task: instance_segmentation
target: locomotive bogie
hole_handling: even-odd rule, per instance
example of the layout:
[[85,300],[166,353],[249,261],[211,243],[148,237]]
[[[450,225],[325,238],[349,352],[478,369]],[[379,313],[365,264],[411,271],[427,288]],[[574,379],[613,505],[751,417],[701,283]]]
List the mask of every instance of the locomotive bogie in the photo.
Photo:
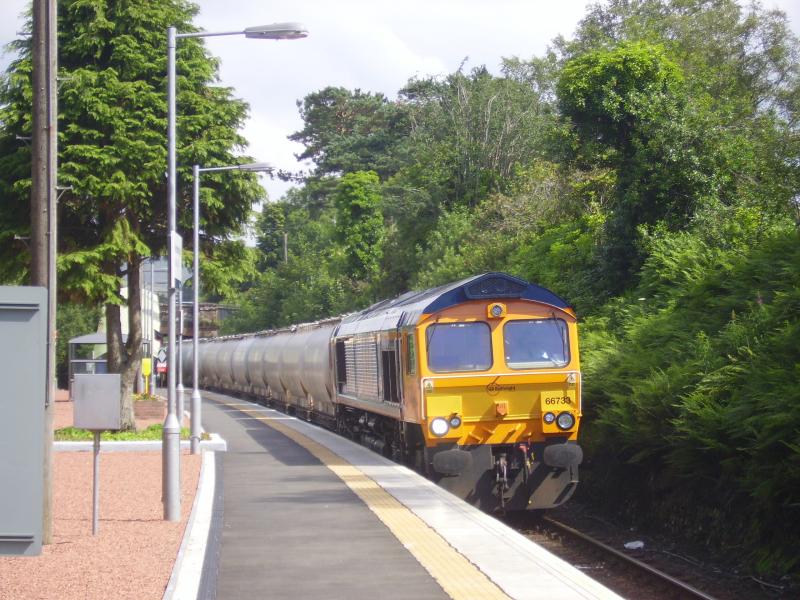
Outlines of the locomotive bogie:
[[[543,459],[545,444],[534,444],[532,448],[521,448],[516,445],[491,445],[479,444],[461,447],[450,444],[445,444],[425,450],[429,476],[439,485],[457,496],[465,498],[480,508],[487,511],[508,510],[542,510],[556,507],[569,499],[574,492],[578,482],[578,465],[574,464],[561,467],[546,464]],[[569,444],[571,450],[580,451],[576,444]]]

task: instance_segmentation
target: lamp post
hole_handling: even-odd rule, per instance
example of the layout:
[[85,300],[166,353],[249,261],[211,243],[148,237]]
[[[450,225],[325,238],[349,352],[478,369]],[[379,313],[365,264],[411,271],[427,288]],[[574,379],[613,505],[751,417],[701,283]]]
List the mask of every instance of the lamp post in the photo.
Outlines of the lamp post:
[[167,185],[168,247],[168,344],[167,349],[168,365],[167,416],[164,423],[162,453],[163,464],[162,493],[164,508],[164,519],[170,521],[180,521],[180,486],[179,477],[180,455],[180,424],[176,416],[176,389],[175,306],[176,278],[180,265],[181,242],[176,230],[176,44],[178,39],[197,37],[240,35],[250,38],[281,40],[307,37],[307,31],[302,25],[295,23],[278,23],[269,25],[247,28],[243,30],[214,33],[210,32],[199,32],[178,34],[175,27],[167,28],[167,90],[168,112],[167,146],[168,154]]
[[208,167],[204,168],[197,165],[193,166],[193,300],[192,318],[193,328],[192,338],[193,342],[192,363],[193,363],[192,380],[193,388],[191,398],[191,420],[190,427],[191,453],[196,455],[199,451],[202,400],[199,388],[199,297],[200,284],[199,263],[199,209],[200,187],[200,173],[238,170],[249,172],[260,172],[269,171],[273,168],[267,163],[250,163],[246,164],[220,167]]
[[184,318],[182,272],[180,273],[181,283],[177,291],[178,323],[177,346],[177,367],[176,406],[177,417],[179,424],[182,424],[184,412],[184,393],[185,391],[183,383],[183,350]]
[[155,326],[153,312],[155,309],[160,314],[157,308],[158,302],[153,302],[153,295],[155,294],[154,281],[154,271],[153,256],[149,258],[150,279],[150,290],[148,296],[149,314],[148,318],[149,324],[150,352],[151,365],[150,384],[150,394],[156,395],[156,374],[155,345]]

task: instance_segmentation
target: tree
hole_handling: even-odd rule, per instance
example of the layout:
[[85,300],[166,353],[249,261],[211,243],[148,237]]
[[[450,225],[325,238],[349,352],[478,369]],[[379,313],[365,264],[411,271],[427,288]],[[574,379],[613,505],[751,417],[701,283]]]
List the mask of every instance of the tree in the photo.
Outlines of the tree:
[[400,93],[402,101],[408,105],[413,124],[412,137],[415,161],[441,188],[444,195],[442,199],[448,208],[458,204],[477,206],[489,193],[506,191],[517,168],[526,166],[543,154],[546,133],[553,120],[552,106],[542,99],[543,90],[534,83],[529,73],[524,73],[513,60],[505,63],[506,77],[492,76],[485,67],[474,68],[468,75],[460,70],[443,78],[411,79]]
[[[198,8],[187,0],[62,0],[59,7],[60,116],[60,185],[72,188],[60,198],[59,266],[60,288],[73,298],[105,306],[109,371],[121,373],[123,424],[133,426],[131,393],[141,354],[141,292],[138,274],[143,258],[164,251],[166,223],[165,148],[166,116],[166,28],[173,24],[181,31],[194,31],[191,21]],[[233,152],[246,144],[237,131],[246,116],[247,104],[233,97],[230,89],[215,86],[218,65],[198,39],[185,39],[178,45],[178,143],[180,228],[191,226],[190,166],[195,163],[211,166],[236,162]],[[240,230],[261,191],[253,175],[231,174],[224,178],[208,178],[205,182],[202,219],[206,246],[214,245]],[[0,149],[11,148],[16,137],[30,135],[30,121],[28,108],[30,47],[21,43],[21,57],[11,65],[0,89],[1,120]],[[9,168],[1,173],[2,189],[14,204],[26,204],[28,151],[22,146],[2,159]],[[119,306],[127,301],[119,294],[126,278],[128,290],[129,337],[123,345]],[[8,236],[0,236],[4,252],[9,252]]]
[[[32,75],[32,65],[30,60],[13,63],[0,79],[0,282],[8,284],[20,284],[27,274],[30,257],[26,241],[31,231],[29,210],[31,185],[31,150],[25,138],[30,139],[32,129],[31,114],[32,92],[30,82]],[[9,50],[18,50],[24,46],[20,41],[9,45]]]
[[735,0],[611,0],[605,3],[593,5],[579,25],[575,39],[570,41],[558,40],[557,46],[566,60],[590,51],[612,47],[623,41],[641,41],[662,45],[685,74],[690,96],[709,104],[711,109],[726,114],[734,120],[751,117],[755,111],[774,108],[796,122],[798,103],[798,44],[789,27],[785,14],[778,10],[767,10],[758,2],[748,2],[745,8]]
[[661,47],[667,57],[681,68],[686,103],[679,124],[693,139],[688,168],[704,172],[711,197],[729,205],[745,202],[756,204],[768,214],[778,214],[794,207],[794,197],[800,181],[800,172],[796,167],[800,149],[796,133],[800,103],[800,41],[792,34],[785,14],[777,10],[767,10],[757,1],[743,7],[735,0],[612,0],[607,3],[594,5],[579,26],[575,40],[558,42],[557,47],[563,59],[573,59],[590,52],[610,49],[625,41],[638,41]]
[[256,229],[258,235],[256,245],[261,254],[259,262],[263,268],[275,268],[283,259],[284,236],[286,235],[286,217],[284,211],[285,205],[277,203],[265,203],[257,220]]
[[622,42],[613,48],[590,51],[567,62],[562,71],[557,87],[560,109],[574,124],[578,141],[576,159],[579,166],[589,167],[598,164],[616,170],[616,191],[611,205],[612,213],[607,223],[603,258],[609,290],[617,293],[624,287],[641,262],[638,227],[665,221],[672,227],[685,226],[697,202],[710,193],[710,175],[699,159],[701,141],[693,130],[687,126],[684,110],[686,104],[682,74],[678,66],[666,57],[663,48],[642,42]]
[[339,239],[343,245],[346,259],[347,273],[352,279],[369,281],[377,278],[383,252],[384,228],[378,175],[372,171],[350,173],[344,176],[337,187],[333,199],[336,212],[336,229]]
[[402,104],[389,101],[383,94],[349,90],[339,87],[327,87],[305,97],[298,105],[304,124],[303,129],[289,136],[290,140],[305,144],[305,150],[296,157],[301,160],[310,159],[316,164],[313,172],[316,177],[335,175],[356,171],[374,171],[383,179],[397,171],[401,163],[403,142],[410,130],[407,112]]
[[[283,201],[266,205],[255,226],[256,249],[260,254],[258,261],[262,266],[252,285],[234,300],[238,310],[222,324],[225,334],[268,329],[338,315],[369,303],[362,291],[356,288],[348,278],[344,253],[337,238],[334,210],[329,208],[313,216],[306,205],[304,197],[295,189],[289,191]],[[288,234],[288,262],[283,261],[282,244],[284,231]]]

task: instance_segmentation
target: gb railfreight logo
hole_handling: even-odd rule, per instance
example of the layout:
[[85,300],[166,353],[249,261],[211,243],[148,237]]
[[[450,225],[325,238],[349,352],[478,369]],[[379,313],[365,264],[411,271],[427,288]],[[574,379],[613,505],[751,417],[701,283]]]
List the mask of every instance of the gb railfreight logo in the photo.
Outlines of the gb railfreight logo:
[[512,385],[504,385],[498,384],[493,382],[486,386],[487,393],[491,396],[495,396],[501,392],[512,392],[516,390],[516,386]]

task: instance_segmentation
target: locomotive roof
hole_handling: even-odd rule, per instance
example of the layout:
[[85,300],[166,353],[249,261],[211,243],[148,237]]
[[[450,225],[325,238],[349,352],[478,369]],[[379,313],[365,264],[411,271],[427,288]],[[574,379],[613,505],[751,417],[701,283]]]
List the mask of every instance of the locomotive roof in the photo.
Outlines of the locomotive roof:
[[394,329],[417,322],[422,315],[433,313],[458,304],[477,299],[495,300],[500,299],[525,299],[550,305],[560,309],[570,308],[569,304],[559,296],[547,289],[504,273],[489,272],[423,291],[408,292],[393,299],[381,301],[361,311],[344,317],[337,331],[337,336]]

